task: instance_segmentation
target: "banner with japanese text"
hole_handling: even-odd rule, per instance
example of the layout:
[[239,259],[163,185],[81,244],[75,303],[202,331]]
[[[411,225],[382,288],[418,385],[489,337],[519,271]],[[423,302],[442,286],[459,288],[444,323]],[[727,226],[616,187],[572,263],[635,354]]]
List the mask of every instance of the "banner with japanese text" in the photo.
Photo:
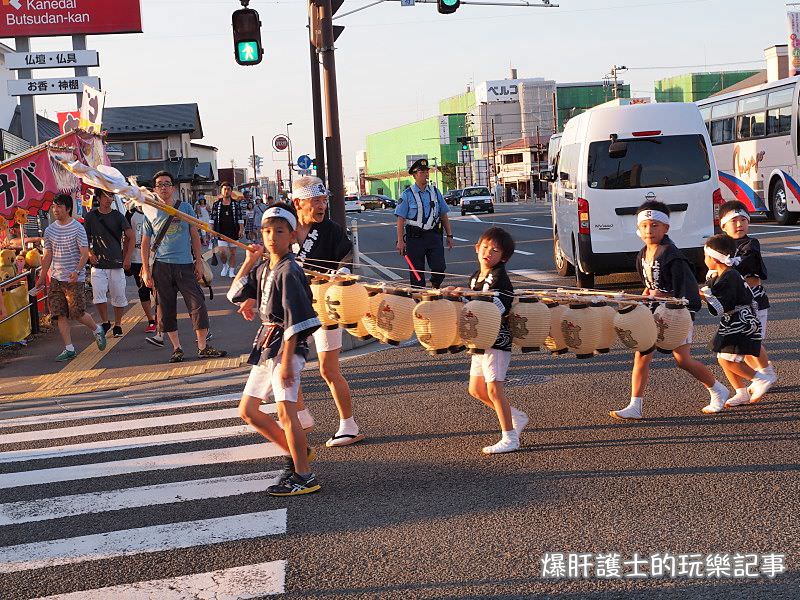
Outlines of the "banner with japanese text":
[[788,32],[788,76],[791,77],[800,74],[800,11],[789,11],[787,12]]

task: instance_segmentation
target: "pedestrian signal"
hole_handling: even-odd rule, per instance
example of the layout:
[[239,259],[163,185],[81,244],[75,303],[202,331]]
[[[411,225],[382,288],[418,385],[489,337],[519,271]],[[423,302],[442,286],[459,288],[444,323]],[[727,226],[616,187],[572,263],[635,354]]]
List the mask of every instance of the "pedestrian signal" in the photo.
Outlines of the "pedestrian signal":
[[264,54],[261,42],[261,22],[257,11],[247,8],[243,8],[233,12],[232,18],[235,58],[239,65],[255,65],[260,63]]
[[460,0],[437,0],[437,9],[440,14],[450,14],[455,12],[459,7],[461,3]]
[[470,149],[470,138],[469,136],[465,136],[463,137],[458,137],[457,140],[461,147],[461,150],[466,151]]

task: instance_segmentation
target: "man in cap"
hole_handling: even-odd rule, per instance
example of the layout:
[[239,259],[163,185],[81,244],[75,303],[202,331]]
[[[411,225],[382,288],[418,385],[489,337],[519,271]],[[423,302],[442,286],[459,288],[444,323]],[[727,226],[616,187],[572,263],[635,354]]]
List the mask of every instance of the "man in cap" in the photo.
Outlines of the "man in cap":
[[409,274],[411,286],[425,287],[425,264],[426,258],[431,272],[430,279],[432,288],[440,288],[446,267],[442,234],[444,229],[449,250],[453,248],[453,235],[447,214],[449,209],[440,191],[428,182],[429,176],[429,168],[427,158],[417,159],[411,166],[409,172],[414,178],[415,183],[404,191],[394,213],[397,217],[397,241],[396,248],[401,255],[407,255],[421,279],[417,280],[413,272]]

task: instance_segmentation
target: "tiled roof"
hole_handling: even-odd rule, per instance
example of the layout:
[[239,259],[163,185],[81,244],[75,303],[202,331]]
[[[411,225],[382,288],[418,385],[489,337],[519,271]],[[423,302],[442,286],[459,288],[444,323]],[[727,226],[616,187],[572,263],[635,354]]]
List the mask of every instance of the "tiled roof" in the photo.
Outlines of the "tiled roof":
[[194,158],[186,158],[178,161],[152,161],[130,162],[114,162],[113,166],[119,170],[126,178],[133,175],[137,175],[137,184],[148,186],[152,185],[153,175],[159,171],[165,170],[171,173],[177,182],[182,183],[189,183],[194,181],[195,177],[195,171],[198,165],[198,159]]
[[111,137],[127,134],[146,133],[190,133],[192,139],[198,139],[203,137],[198,105],[194,103],[188,104],[178,104],[143,106],[117,107],[105,107],[103,115],[103,128],[108,131]]
[[[37,114],[37,123],[39,143],[43,143],[60,135],[59,124]],[[20,137],[22,136],[21,127],[20,107],[17,105],[10,125],[8,131],[13,134]]]

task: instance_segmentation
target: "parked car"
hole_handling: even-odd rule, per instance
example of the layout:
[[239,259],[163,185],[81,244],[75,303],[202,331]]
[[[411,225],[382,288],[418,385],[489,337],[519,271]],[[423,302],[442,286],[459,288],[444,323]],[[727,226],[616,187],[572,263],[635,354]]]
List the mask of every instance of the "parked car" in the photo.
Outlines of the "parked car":
[[444,194],[444,199],[447,205],[458,206],[464,190],[458,189],[453,189]]
[[464,189],[460,200],[461,214],[462,216],[469,212],[483,212],[494,213],[494,201],[488,188],[484,186],[473,186]]
[[388,208],[392,208],[396,207],[396,203],[389,197],[381,195],[364,195],[359,198],[365,209],[371,210]]
[[395,209],[397,206],[397,202],[390,197],[383,195],[379,195],[377,196],[383,200],[383,209]]
[[345,208],[346,212],[357,212],[361,213],[365,210],[364,205],[361,201],[358,196],[353,195],[349,195],[345,197]]

